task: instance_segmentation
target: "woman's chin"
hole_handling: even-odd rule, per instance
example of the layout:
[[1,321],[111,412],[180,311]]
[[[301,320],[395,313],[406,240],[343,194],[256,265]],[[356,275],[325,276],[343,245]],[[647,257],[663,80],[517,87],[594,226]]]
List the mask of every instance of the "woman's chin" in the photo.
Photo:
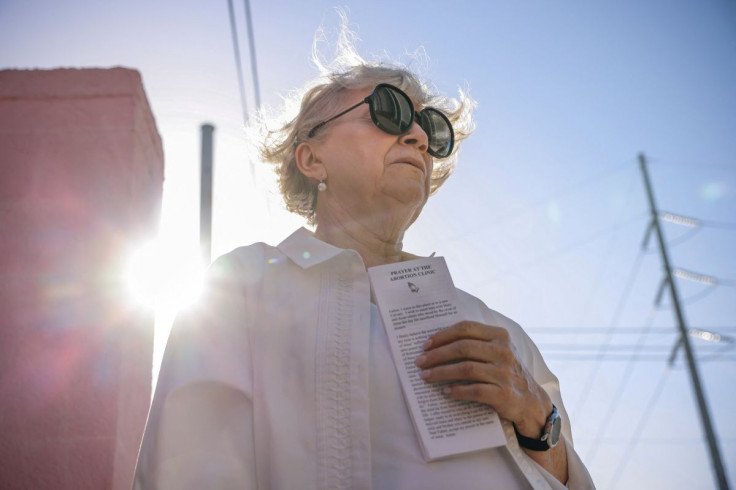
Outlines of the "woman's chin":
[[404,179],[400,181],[395,181],[385,189],[385,193],[390,196],[403,207],[407,207],[411,208],[422,207],[426,201],[427,197],[426,187],[424,182],[416,180]]

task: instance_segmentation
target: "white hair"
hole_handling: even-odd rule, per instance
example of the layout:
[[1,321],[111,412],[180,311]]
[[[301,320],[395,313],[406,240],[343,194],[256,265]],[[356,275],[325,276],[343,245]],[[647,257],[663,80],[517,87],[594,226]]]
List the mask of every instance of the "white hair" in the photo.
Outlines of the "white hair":
[[[317,194],[316,183],[302,174],[296,164],[295,152],[297,144],[307,140],[309,131],[318,123],[343,109],[345,95],[347,91],[371,89],[379,83],[388,83],[402,89],[418,107],[430,106],[443,112],[451,121],[455,134],[455,146],[452,154],[445,158],[436,160],[431,178],[430,193],[434,194],[450,175],[457,161],[457,154],[460,143],[474,131],[472,113],[476,104],[463,90],[459,90],[459,99],[453,99],[434,93],[431,88],[406,66],[395,62],[380,61],[368,62],[361,57],[355,47],[357,35],[348,28],[346,15],[339,11],[341,26],[337,41],[335,55],[329,63],[323,60],[318,48],[318,42],[324,37],[321,27],[316,33],[312,51],[312,60],[321,74],[291,96],[298,101],[298,113],[293,117],[282,117],[286,122],[269,129],[267,120],[262,121],[263,134],[260,150],[263,160],[275,165],[281,192],[288,210],[303,216],[312,224],[316,222],[315,209]],[[318,132],[312,139],[323,137],[328,132]],[[292,101],[286,99],[286,107]]]

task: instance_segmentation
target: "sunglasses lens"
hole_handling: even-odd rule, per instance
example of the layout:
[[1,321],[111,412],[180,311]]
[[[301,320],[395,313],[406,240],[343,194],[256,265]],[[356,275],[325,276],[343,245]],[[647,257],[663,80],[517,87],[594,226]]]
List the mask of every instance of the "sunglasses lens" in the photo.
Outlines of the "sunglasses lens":
[[437,110],[432,108],[427,108],[418,113],[418,122],[428,137],[428,152],[433,156],[439,158],[445,158],[451,154],[454,144],[454,133],[450,122],[444,114]]
[[413,106],[407,95],[391,86],[383,85],[379,85],[376,89],[373,94],[371,105],[373,120],[378,127],[389,134],[403,134],[410,128],[413,121]]
[[[413,105],[407,94],[397,88],[387,84],[379,84],[374,91],[370,99],[371,115],[376,126],[387,133],[398,135],[406,133],[410,129],[415,117]],[[420,112],[415,114],[417,121],[428,137],[428,153],[437,158],[445,158],[451,154],[454,144],[454,133],[449,119],[441,112],[432,108],[426,108]]]

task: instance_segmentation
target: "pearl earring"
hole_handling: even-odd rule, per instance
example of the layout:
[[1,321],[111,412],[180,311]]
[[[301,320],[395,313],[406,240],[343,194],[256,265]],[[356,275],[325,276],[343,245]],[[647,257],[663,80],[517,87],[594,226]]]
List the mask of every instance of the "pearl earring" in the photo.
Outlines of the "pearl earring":
[[317,188],[319,192],[324,192],[327,188],[327,184],[323,181],[325,180],[321,180],[318,185]]

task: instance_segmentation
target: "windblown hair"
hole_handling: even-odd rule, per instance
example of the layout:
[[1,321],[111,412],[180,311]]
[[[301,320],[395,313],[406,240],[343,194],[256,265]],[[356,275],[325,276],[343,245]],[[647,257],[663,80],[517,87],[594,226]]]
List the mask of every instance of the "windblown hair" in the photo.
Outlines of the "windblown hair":
[[[355,35],[348,29],[345,17],[343,17],[342,28],[338,39],[337,54],[334,60],[327,64],[321,62],[316,46],[317,37],[313,49],[313,59],[322,74],[293,96],[301,99],[297,115],[275,128],[268,128],[264,125],[265,133],[260,147],[261,159],[275,165],[280,187],[287,209],[306,218],[311,225],[316,223],[315,209],[317,197],[316,181],[303,175],[296,165],[295,150],[299,143],[309,140],[308,133],[318,123],[345,109],[345,96],[348,91],[371,89],[379,83],[389,83],[403,90],[411,98],[418,110],[430,106],[444,112],[452,123],[455,135],[455,146],[452,154],[446,158],[435,160],[430,186],[430,194],[434,194],[452,173],[457,160],[457,154],[460,143],[474,131],[472,112],[476,104],[460,89],[459,100],[432,93],[430,87],[405,66],[392,62],[369,62],[360,57],[354,46]],[[329,131],[318,131],[310,140],[318,140],[326,135]]]

